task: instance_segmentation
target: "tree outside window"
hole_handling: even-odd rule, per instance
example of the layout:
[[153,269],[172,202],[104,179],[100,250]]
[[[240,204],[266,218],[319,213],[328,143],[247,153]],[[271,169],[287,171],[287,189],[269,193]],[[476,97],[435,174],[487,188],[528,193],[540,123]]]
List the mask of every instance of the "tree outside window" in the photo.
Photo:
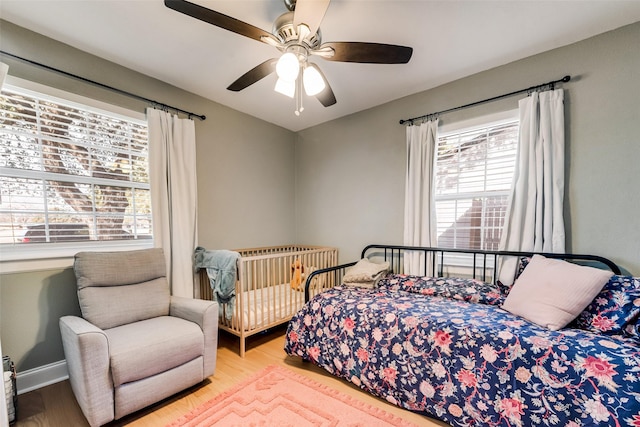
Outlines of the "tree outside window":
[[148,166],[147,126],[144,122],[28,91],[13,88],[3,90],[0,100],[0,149],[2,153],[0,161],[0,244],[35,243],[55,243],[74,241],[132,240],[151,237],[152,226]]

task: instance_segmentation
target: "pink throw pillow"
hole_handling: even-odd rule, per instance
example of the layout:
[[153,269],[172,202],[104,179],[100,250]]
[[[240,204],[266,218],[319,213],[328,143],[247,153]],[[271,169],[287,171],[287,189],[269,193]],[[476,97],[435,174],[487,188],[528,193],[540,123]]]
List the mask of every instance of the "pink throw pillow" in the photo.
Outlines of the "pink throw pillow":
[[612,272],[585,266],[581,266],[564,261],[544,257],[540,255],[534,255],[528,265],[515,282],[509,294],[501,308],[551,330],[558,330],[564,327],[579,315],[599,293],[613,274]]

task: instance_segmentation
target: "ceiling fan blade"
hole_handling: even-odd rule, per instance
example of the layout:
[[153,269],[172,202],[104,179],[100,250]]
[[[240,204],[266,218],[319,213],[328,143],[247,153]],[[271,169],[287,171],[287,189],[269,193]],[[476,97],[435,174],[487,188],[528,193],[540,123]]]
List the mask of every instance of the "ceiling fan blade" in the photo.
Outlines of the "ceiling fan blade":
[[301,24],[305,24],[310,30],[310,34],[315,34],[320,26],[331,0],[297,0],[295,6],[293,23],[296,28]]
[[265,77],[274,72],[277,61],[277,59],[270,59],[266,61],[255,67],[243,75],[235,81],[226,89],[237,92],[242,90]]
[[413,49],[410,47],[386,44],[361,42],[329,42],[321,44],[320,49],[329,47],[335,51],[333,56],[323,56],[326,60],[346,62],[385,64],[403,64],[409,62],[412,55]]
[[261,29],[237,19],[190,2],[183,0],[164,0],[165,6],[176,11],[208,23],[235,33],[241,35],[263,42],[262,37],[271,38],[271,34]]
[[337,101],[333,92],[326,77],[319,67],[315,66],[316,70],[319,72],[325,83],[325,89],[320,92],[319,94],[315,95],[317,99],[321,102],[324,107],[328,107],[332,105],[336,104]]

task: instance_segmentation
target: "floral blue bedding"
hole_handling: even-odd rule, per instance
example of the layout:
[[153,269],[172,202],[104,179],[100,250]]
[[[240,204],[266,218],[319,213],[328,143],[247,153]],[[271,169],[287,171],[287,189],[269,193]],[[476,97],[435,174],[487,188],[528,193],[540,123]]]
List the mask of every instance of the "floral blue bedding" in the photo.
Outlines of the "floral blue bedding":
[[606,336],[579,329],[547,330],[502,310],[499,306],[504,298],[498,287],[473,280],[421,278],[412,276],[392,276],[382,280],[376,289],[337,287],[316,296],[289,322],[284,350],[290,355],[302,357],[392,403],[445,421],[454,426],[640,426],[640,344],[623,336]]

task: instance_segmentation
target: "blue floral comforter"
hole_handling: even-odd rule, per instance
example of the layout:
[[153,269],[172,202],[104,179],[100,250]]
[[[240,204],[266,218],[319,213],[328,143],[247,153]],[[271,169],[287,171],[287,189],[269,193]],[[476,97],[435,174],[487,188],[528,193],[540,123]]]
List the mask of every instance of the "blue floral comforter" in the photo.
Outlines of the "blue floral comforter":
[[530,323],[499,308],[504,298],[496,287],[473,280],[420,278],[409,276],[391,276],[373,290],[338,287],[317,295],[289,322],[284,350],[290,355],[300,356],[394,404],[438,418],[456,426],[640,426],[640,346],[621,337],[599,335],[576,329],[566,329],[554,332]]

